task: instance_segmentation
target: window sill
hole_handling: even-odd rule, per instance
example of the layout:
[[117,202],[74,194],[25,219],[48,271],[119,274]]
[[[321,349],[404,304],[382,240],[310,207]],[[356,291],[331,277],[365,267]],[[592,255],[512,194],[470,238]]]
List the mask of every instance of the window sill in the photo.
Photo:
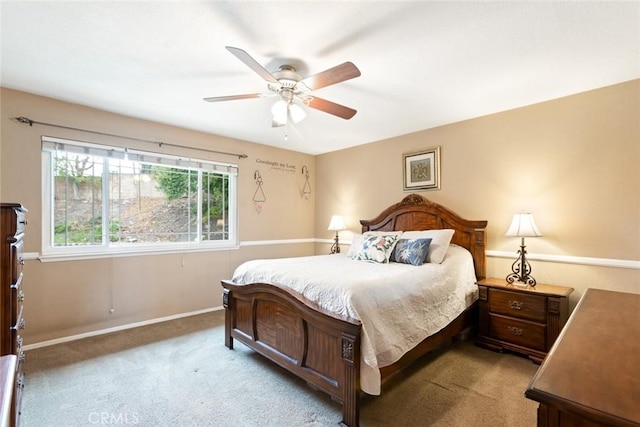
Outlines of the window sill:
[[136,247],[100,250],[95,250],[84,248],[81,252],[76,249],[72,251],[44,252],[37,257],[41,262],[48,262],[71,261],[95,259],[140,256],[156,255],[181,253],[209,252],[235,250],[239,249],[239,244],[213,245],[197,245],[185,245],[157,246],[140,246]]

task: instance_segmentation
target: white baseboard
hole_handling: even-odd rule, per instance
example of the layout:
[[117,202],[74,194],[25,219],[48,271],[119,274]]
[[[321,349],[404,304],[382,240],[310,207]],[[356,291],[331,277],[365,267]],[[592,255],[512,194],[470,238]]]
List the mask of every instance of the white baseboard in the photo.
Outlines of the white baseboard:
[[49,340],[23,346],[23,351],[28,351],[34,349],[77,340],[81,339],[115,332],[153,324],[206,313],[216,311],[223,310],[222,306],[190,312],[142,321],[114,327],[75,335]]

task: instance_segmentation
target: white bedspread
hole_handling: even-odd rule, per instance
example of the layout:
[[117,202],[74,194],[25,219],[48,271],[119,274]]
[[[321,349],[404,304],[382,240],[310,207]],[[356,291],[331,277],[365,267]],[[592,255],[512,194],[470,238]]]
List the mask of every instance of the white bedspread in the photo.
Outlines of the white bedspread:
[[361,387],[364,392],[375,395],[380,394],[380,377],[379,368],[392,364],[425,338],[440,330],[453,320],[478,298],[475,273],[471,254],[464,248],[451,244],[442,264],[425,264],[419,267],[398,263],[380,264],[354,260],[344,255],[329,255],[248,261],[236,268],[232,279],[235,284],[266,283],[288,287],[316,302],[325,309],[346,316],[359,319],[362,323],[361,355]]

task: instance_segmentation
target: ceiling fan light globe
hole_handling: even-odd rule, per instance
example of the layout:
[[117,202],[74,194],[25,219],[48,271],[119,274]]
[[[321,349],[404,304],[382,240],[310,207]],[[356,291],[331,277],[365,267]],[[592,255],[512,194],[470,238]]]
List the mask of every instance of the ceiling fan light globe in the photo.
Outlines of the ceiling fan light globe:
[[281,125],[286,124],[287,120],[288,104],[285,100],[279,100],[272,106],[271,111],[273,115],[273,121]]
[[301,107],[297,105],[292,103],[289,107],[289,111],[291,118],[294,123],[298,123],[303,120],[306,116],[305,112]]

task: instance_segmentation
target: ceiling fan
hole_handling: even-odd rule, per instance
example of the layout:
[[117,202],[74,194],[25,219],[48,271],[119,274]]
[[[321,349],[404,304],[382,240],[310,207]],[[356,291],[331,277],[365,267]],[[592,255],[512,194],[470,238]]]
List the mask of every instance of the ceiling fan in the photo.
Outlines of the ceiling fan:
[[306,78],[300,75],[292,65],[281,65],[278,70],[272,73],[268,71],[246,52],[238,48],[228,46],[225,48],[255,72],[267,82],[268,92],[203,98],[207,102],[215,102],[276,96],[280,98],[272,107],[273,119],[272,123],[274,127],[283,126],[287,124],[289,118],[296,124],[307,116],[303,109],[294,102],[294,98],[299,98],[304,105],[347,120],[352,118],[358,112],[354,109],[314,96],[312,91],[357,77],[361,75],[359,70],[352,62],[347,62]]

